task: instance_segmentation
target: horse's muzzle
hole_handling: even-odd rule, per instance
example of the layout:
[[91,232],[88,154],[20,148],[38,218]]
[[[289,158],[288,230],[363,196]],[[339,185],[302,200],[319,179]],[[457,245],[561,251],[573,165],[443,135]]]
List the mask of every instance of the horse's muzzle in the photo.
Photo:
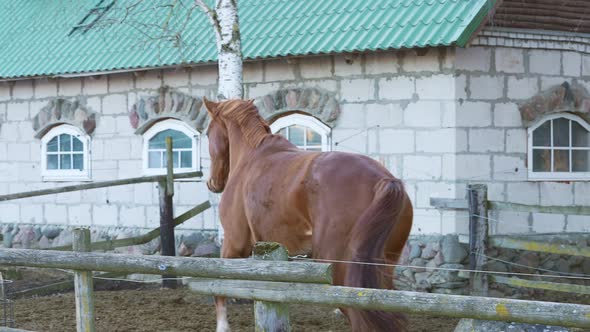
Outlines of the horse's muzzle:
[[216,186],[215,182],[211,177],[207,182],[207,186],[210,191],[214,193],[220,193],[223,191],[224,187],[225,186],[220,187]]

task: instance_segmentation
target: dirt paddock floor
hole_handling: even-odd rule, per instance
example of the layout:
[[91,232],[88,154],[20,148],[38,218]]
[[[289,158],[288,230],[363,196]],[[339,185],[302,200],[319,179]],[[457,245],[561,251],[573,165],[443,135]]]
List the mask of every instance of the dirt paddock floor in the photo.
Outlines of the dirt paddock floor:
[[[215,309],[212,297],[195,294],[185,287],[173,290],[163,289],[157,284],[152,284],[95,280],[95,302],[96,332],[157,331],[197,331],[201,332],[215,331]],[[68,290],[46,295],[21,294],[17,296],[14,309],[17,328],[34,331],[60,332],[75,331],[75,309],[74,294],[72,290]],[[292,331],[310,332],[317,331],[350,331],[345,318],[334,313],[334,308],[303,305],[290,305],[290,316]],[[16,295],[19,291],[34,289],[44,285],[55,284],[72,276],[56,270],[19,268],[16,272],[7,273],[14,280],[13,289]],[[228,318],[233,332],[254,331],[253,308],[251,301],[243,300],[232,300],[228,305]],[[413,315],[409,317],[410,332],[452,332],[459,319]]]
[[[215,312],[212,300],[192,293],[186,289],[169,290],[153,289],[142,289],[138,290],[102,291],[96,292],[96,331],[215,331]],[[75,331],[75,309],[73,293],[67,293],[50,296],[18,300],[15,307],[17,326],[19,328],[36,331]],[[313,306],[290,305],[290,318],[293,331],[349,331],[346,321],[334,314],[332,309]],[[254,331],[252,303],[233,303],[228,306],[229,321],[233,331]],[[420,316],[411,316],[410,321],[411,331],[440,332],[452,331],[458,320]]]
[[[95,302],[96,330],[100,332],[131,331],[215,331],[215,311],[212,298],[195,294],[185,287],[174,290],[161,289],[158,284],[152,284],[125,282],[108,282],[96,280]],[[34,296],[29,294],[17,297],[14,309],[17,328],[34,331],[48,331],[52,332],[75,331],[75,308],[73,291],[69,290],[50,295]],[[292,331],[350,331],[345,319],[335,314],[333,308],[303,305],[290,305],[290,314]],[[452,332],[460,319],[416,315],[409,315],[409,332]],[[249,300],[234,300],[228,306],[228,315],[232,331],[254,331],[253,306]],[[14,291],[20,291],[64,280],[64,273],[52,271],[38,274],[39,269],[35,269],[33,274],[30,270],[21,270],[14,282]],[[563,296],[555,301],[578,303],[590,303],[588,296]]]

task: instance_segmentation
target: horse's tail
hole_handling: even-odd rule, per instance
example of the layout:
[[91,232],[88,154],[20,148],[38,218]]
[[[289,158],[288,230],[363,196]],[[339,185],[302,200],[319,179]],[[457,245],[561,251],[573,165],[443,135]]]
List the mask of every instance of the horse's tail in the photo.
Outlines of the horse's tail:
[[[350,244],[352,261],[360,262],[385,263],[385,256],[384,252],[387,241],[393,228],[399,221],[406,199],[406,194],[402,182],[396,179],[388,178],[379,181],[374,188],[374,197],[372,202],[359,218],[352,231],[352,236]],[[354,331],[406,331],[406,318],[403,314],[380,311],[366,311],[349,309],[350,314],[355,317],[349,317]],[[385,268],[375,265],[351,263],[348,267],[344,286],[368,288],[387,288],[392,285],[392,279],[388,283],[384,278],[393,278],[393,275],[385,275]]]

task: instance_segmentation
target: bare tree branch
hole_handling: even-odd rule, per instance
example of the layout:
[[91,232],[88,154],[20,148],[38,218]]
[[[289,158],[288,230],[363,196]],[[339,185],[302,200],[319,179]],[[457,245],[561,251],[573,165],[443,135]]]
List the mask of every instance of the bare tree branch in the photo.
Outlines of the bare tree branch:
[[213,26],[218,40],[221,40],[221,30],[216,11],[208,6],[204,1],[205,0],[195,0],[195,4],[200,7],[207,16]]

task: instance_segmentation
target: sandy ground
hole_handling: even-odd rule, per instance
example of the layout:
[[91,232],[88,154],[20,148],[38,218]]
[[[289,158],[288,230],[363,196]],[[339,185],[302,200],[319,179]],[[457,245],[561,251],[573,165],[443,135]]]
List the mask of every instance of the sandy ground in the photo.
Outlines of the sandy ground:
[[[212,298],[192,293],[187,287],[173,290],[161,289],[158,284],[146,284],[130,282],[106,282],[96,280],[95,304],[96,328],[97,332],[134,331],[215,331],[215,311]],[[75,308],[73,291],[70,290],[51,295],[37,296],[26,295],[17,297],[14,309],[17,328],[35,331],[75,331]],[[349,331],[346,320],[335,313],[333,308],[302,305],[290,305],[290,314],[292,331]],[[54,270],[30,269],[19,269],[18,273],[13,275],[15,281],[13,287],[15,291],[29,289],[62,280],[70,275]],[[228,308],[229,321],[233,332],[254,331],[252,302],[244,300],[234,300],[229,303]],[[414,315],[409,315],[409,332],[452,332],[459,320],[450,318]],[[547,293],[535,299],[568,303],[579,303],[590,304],[590,296],[577,294]]]
[[[212,298],[193,293],[187,288],[172,290],[162,289],[156,284],[145,284],[129,282],[107,282],[95,280],[95,304],[96,328],[97,332],[134,331],[215,331],[215,311]],[[14,309],[17,328],[35,331],[59,332],[64,331],[75,331],[75,308],[73,291],[69,290],[50,295],[38,296],[26,295],[17,297]],[[298,305],[290,305],[290,316],[292,331],[350,331],[346,319],[334,313],[334,309],[316,306]],[[16,274],[12,273],[14,291],[20,291],[58,282],[70,275],[56,270],[19,268]],[[254,331],[252,302],[244,300],[232,300],[228,306],[228,316],[233,332]],[[459,319],[440,318],[425,316],[409,316],[410,332],[452,332]]]
[[[185,288],[174,290],[148,289],[137,290],[97,291],[95,299],[96,311],[96,331],[215,331],[215,314],[214,305],[211,298],[197,295]],[[73,293],[66,293],[49,296],[21,299],[16,302],[15,313],[18,328],[36,331],[75,331],[75,309]],[[290,305],[290,318],[293,331],[349,331],[346,321],[333,313],[333,309],[303,305]],[[253,305],[248,303],[233,303],[228,306],[228,315],[232,331],[253,331]],[[440,332],[452,331],[459,320],[421,316],[411,316],[410,321],[410,331]]]

